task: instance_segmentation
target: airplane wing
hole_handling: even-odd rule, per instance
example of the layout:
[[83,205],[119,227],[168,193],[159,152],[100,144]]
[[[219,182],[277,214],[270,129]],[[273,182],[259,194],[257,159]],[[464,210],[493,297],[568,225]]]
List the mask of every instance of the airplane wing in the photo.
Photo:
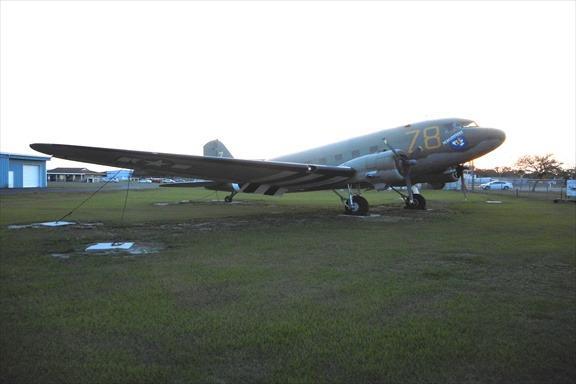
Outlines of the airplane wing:
[[240,191],[247,193],[260,193],[270,195],[277,195],[289,191],[299,191],[325,189],[345,185],[345,181],[351,178],[355,173],[354,168],[346,167],[270,161],[247,160],[206,156],[196,156],[93,147],[53,144],[45,144],[37,143],[30,145],[32,149],[58,158],[121,168],[133,169],[136,174],[152,176],[175,176],[200,179],[226,183],[237,183],[240,187]]

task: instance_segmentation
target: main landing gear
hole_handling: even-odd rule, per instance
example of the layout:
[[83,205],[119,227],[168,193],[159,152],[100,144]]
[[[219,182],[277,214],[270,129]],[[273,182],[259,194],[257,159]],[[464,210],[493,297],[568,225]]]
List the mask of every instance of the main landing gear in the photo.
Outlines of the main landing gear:
[[359,192],[355,194],[352,191],[352,186],[348,184],[348,192],[349,196],[345,197],[341,195],[335,190],[334,191],[340,198],[344,205],[344,213],[348,215],[363,216],[367,215],[369,210],[369,205],[366,199],[361,196]]
[[405,209],[411,209],[415,210],[417,209],[422,210],[426,210],[426,201],[424,197],[420,194],[413,194],[413,199],[410,203],[409,199],[404,199],[405,203]]
[[225,196],[224,201],[227,203],[231,203],[233,200],[234,196],[239,192],[235,191],[232,191],[230,195]]
[[241,186],[236,183],[232,183],[234,184],[231,184],[231,191],[230,195],[225,196],[224,200],[226,203],[230,203],[232,202],[235,195],[239,193],[241,188],[239,187]]
[[[334,190],[334,193],[339,196],[344,205],[344,213],[348,215],[363,216],[367,215],[369,210],[369,205],[366,199],[361,196],[359,190],[356,194],[352,190],[352,186],[348,184],[348,197],[342,196],[338,191]],[[419,192],[418,187],[412,186],[406,194],[393,187],[390,187],[392,190],[400,195],[404,201],[405,205],[405,209],[418,210],[426,210],[426,200]]]
[[405,205],[405,209],[420,210],[426,210],[426,201],[424,197],[420,194],[418,188],[413,185],[408,191],[407,195],[396,189],[391,187],[392,190],[400,195],[404,201]]
[[348,199],[344,203],[345,209],[345,213],[351,215],[355,215],[362,216],[367,215],[369,209],[369,205],[366,199],[359,195],[354,195]]

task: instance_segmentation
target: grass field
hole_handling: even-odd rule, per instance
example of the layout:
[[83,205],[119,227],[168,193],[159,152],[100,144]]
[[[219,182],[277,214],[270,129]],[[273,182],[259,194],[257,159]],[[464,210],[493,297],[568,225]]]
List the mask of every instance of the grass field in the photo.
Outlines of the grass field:
[[[120,222],[124,193],[120,191],[101,192],[68,219],[103,224],[85,227],[7,229],[8,225],[58,219],[88,196],[84,193],[41,192],[0,196],[1,286],[1,383],[557,383],[576,382],[576,205],[498,195],[474,194],[466,202],[458,192],[426,192],[430,211],[405,211],[394,193],[366,193],[376,217],[360,218],[341,216],[339,202],[332,193],[294,194],[279,199],[240,195],[240,203],[228,206],[210,201],[216,195],[185,189],[156,189],[131,192],[124,222]],[[89,243],[115,240],[143,242],[164,247],[159,253],[137,255],[83,253]],[[497,197],[503,204],[486,204]]]

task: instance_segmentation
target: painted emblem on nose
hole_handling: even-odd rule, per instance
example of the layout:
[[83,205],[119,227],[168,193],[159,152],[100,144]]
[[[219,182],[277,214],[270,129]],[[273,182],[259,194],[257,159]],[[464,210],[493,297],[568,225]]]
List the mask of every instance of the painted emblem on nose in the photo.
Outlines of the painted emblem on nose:
[[458,151],[466,149],[467,145],[467,141],[464,136],[460,136],[454,139],[449,142],[449,146],[453,149]]
[[441,143],[445,145],[447,144],[454,150],[459,151],[467,149],[468,143],[464,135],[464,134],[463,130],[460,130],[452,135]]

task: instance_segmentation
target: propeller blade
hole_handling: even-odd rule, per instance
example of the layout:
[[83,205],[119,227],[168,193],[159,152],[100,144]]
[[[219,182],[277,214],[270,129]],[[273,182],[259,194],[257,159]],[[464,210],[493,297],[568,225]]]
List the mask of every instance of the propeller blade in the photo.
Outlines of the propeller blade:
[[386,138],[384,138],[382,139],[384,143],[393,153],[397,158],[399,156],[397,152],[388,142]]
[[410,174],[411,169],[409,164],[406,169],[406,173],[404,177],[407,189],[408,196],[410,204],[413,204],[414,200],[413,195],[412,184]]
[[467,190],[465,181],[464,176],[464,170],[468,168],[461,164],[456,167],[456,174],[460,179],[461,185],[461,189],[463,193],[465,201],[466,199],[467,201]]
[[466,184],[464,179],[464,175],[462,175],[460,179],[461,179],[461,190],[463,191],[464,199],[467,200],[467,189]]
[[414,204],[414,196],[412,188],[411,173],[412,166],[416,164],[417,161],[409,158],[406,154],[402,153],[398,153],[388,142],[386,138],[382,138],[384,143],[392,152],[396,160],[401,167],[401,173],[404,178],[406,184],[408,195],[408,199],[410,204]]

